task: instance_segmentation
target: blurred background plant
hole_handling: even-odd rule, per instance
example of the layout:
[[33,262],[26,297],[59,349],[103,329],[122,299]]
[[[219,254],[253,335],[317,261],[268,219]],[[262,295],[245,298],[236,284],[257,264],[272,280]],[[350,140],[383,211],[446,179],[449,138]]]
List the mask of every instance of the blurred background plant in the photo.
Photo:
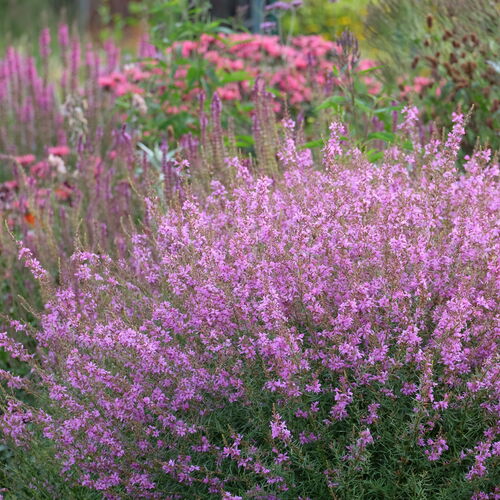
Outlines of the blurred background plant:
[[72,2],[65,0],[0,0],[0,28],[1,32],[0,41],[0,51],[3,52],[8,45],[25,43],[28,41],[36,40],[42,29],[48,27],[55,28],[61,20],[65,19],[71,22],[76,18],[77,14],[76,6],[78,2]]
[[381,65],[385,92],[394,92],[397,88],[403,101],[411,101],[419,105],[425,122],[435,122],[438,127],[448,127],[450,114],[459,107],[466,111],[472,110],[467,135],[463,144],[463,153],[470,154],[479,138],[483,143],[489,143],[494,151],[500,148],[500,58],[500,5],[498,1],[484,0],[445,0],[438,2],[430,0],[380,0],[369,5],[365,26],[369,43],[376,48]]
[[[329,121],[335,117],[352,124],[353,133],[359,132],[361,140],[366,140],[369,133],[374,133],[389,132],[393,124],[392,114],[380,118],[394,99],[380,92],[381,88],[376,79],[377,64],[372,60],[361,58],[357,37],[348,29],[341,33],[349,41],[342,46],[338,41],[328,41],[322,37],[302,35],[296,24],[303,16],[304,5],[300,2],[273,2],[263,8],[261,34],[250,34],[245,29],[244,16],[224,20],[212,19],[210,3],[171,0],[166,2],[134,2],[130,4],[131,12],[148,20],[151,36],[149,41],[152,45],[149,58],[142,62],[148,76],[142,79],[144,106],[137,106],[126,97],[117,101],[132,127],[142,130],[145,141],[150,144],[160,140],[175,141],[187,133],[199,133],[201,124],[196,96],[202,94],[210,96],[216,91],[225,102],[223,117],[224,126],[233,126],[237,131],[236,137],[239,147],[251,147],[250,114],[254,111],[250,96],[256,77],[263,77],[267,85],[267,90],[277,96],[275,107],[304,123],[306,134],[320,125],[326,134]],[[341,58],[338,52],[354,50],[356,44],[356,54]],[[202,100],[204,112],[208,112],[208,101]]]
[[296,30],[303,34],[322,34],[327,38],[333,40],[339,36],[347,29],[353,32],[363,45],[365,45],[366,33],[364,21],[365,22],[369,0],[304,0],[300,13],[297,19]]

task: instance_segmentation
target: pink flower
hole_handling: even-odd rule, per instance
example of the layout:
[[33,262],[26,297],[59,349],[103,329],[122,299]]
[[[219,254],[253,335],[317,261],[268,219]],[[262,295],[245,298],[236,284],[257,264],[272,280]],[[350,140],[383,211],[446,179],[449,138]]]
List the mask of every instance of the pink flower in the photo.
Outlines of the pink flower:
[[98,84],[106,90],[108,90],[114,87],[115,83],[112,77],[108,76],[102,76],[98,78]]
[[65,156],[69,154],[71,152],[69,147],[65,145],[61,145],[59,146],[49,147],[47,152],[51,155],[58,156]]
[[241,95],[237,87],[228,85],[228,86],[223,87],[218,89],[218,93],[221,99],[226,100],[234,100],[241,99]]
[[276,413],[273,420],[270,425],[271,427],[271,435],[273,439],[278,439],[286,442],[291,439],[291,433],[288,429],[285,422],[280,415]]
[[15,158],[16,162],[17,162],[22,165],[27,165],[35,161],[35,156],[31,154],[27,154],[29,155],[17,156]]
[[444,438],[439,438],[435,440],[429,438],[427,441],[427,445],[429,446],[429,450],[425,450],[425,454],[427,455],[429,461],[435,461],[439,459],[444,451],[448,450],[448,446]]
[[419,93],[427,87],[433,84],[433,80],[427,77],[421,76],[416,76],[414,80],[414,89],[416,93]]
[[41,161],[36,163],[30,167],[30,173],[33,177],[38,178],[44,178],[49,174],[50,170],[50,169],[49,165],[47,161]]
[[377,66],[377,64],[375,61],[368,59],[361,59],[358,65],[358,71],[365,71],[372,68]]
[[6,181],[1,185],[8,189],[9,190],[13,190],[18,188],[18,182],[14,180],[10,180],[12,181]]
[[292,4],[282,1],[277,1],[265,7],[266,12],[267,11],[278,10],[284,10],[284,11],[292,9]]

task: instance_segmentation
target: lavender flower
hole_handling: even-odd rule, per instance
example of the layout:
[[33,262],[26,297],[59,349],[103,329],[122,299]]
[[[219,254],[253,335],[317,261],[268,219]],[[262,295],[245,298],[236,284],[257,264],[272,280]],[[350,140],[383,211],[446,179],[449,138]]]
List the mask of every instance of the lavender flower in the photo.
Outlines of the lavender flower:
[[266,12],[267,11],[271,11],[275,10],[280,11],[287,11],[292,9],[293,8],[291,3],[289,3],[282,1],[277,1],[265,7]]
[[277,25],[276,22],[263,22],[262,24],[261,22],[260,29],[263,31],[270,31],[275,29]]

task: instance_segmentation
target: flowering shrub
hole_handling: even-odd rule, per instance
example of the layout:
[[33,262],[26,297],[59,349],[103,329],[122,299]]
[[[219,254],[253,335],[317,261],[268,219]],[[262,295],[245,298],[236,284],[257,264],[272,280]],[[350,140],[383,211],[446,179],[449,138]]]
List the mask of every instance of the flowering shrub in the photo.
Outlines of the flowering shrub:
[[[277,36],[234,33],[228,35],[220,34],[216,35],[202,34],[198,40],[177,41],[163,50],[151,51],[149,59],[137,65],[130,65],[121,73],[115,73],[101,77],[99,82],[102,87],[119,97],[133,88],[143,102],[142,106],[127,99],[122,105],[134,127],[141,128],[150,136],[156,137],[168,130],[178,138],[188,132],[198,131],[199,98],[200,92],[217,93],[223,101],[229,102],[226,109],[244,134],[245,117],[252,111],[251,98],[255,80],[261,77],[276,98],[275,111],[300,111],[304,112],[330,95],[345,83],[343,76],[340,72],[342,48],[338,43],[326,40],[320,36],[297,36],[282,44]],[[372,95],[380,92],[380,85],[369,75],[361,75],[360,79],[366,87],[366,91]],[[358,70],[362,72],[375,65],[374,61],[362,60]]]
[[[226,115],[238,116],[235,144],[254,149],[258,158],[266,151],[267,159],[275,147],[274,137],[266,133],[274,124],[274,113],[260,110],[264,105],[280,110],[284,101],[296,106],[313,103],[313,94],[327,94],[334,86],[343,93],[343,77],[333,77],[332,64],[345,64],[345,52],[340,45],[315,36],[294,38],[289,46],[278,42],[278,37],[238,34],[216,37],[203,33],[198,41],[178,41],[165,51],[170,58],[166,68],[157,58],[152,65],[143,61],[158,56],[158,51],[144,38],[137,53],[143,62],[125,64],[126,58],[113,43],[106,43],[103,51],[83,45],[78,38],[71,38],[68,26],[62,25],[57,36],[63,69],[60,75],[52,71],[51,34],[47,28],[40,36],[40,66],[35,66],[35,59],[10,48],[0,64],[0,107],[6,120],[0,127],[0,185],[0,214],[6,221],[10,231],[14,231],[53,273],[59,260],[73,251],[76,234],[91,248],[103,247],[109,252],[120,239],[122,220],[130,213],[136,222],[139,218],[137,208],[132,209],[132,195],[146,187],[151,178],[163,175],[168,161],[156,154],[156,169],[151,168],[152,158],[144,159],[137,147],[139,140],[150,145],[166,139],[166,132],[181,136],[186,132],[199,133],[203,150],[212,148],[203,137],[207,126],[203,94],[199,79],[190,80],[194,68],[193,55],[201,56],[218,75],[216,80],[217,96],[226,101]],[[32,295],[32,284],[18,273],[12,254],[12,242],[3,225],[0,231],[0,272],[5,279],[0,291],[3,310],[12,312],[14,299],[19,293]],[[250,131],[252,121],[256,124],[266,122],[254,145]],[[219,113],[216,143],[222,143],[221,117]],[[201,169],[204,180],[213,168],[205,162]],[[364,80],[369,89],[376,90],[374,80],[364,75]],[[359,65],[360,72],[368,69],[374,63],[364,60]],[[265,87],[279,91],[281,98],[271,98]],[[266,103],[257,103],[256,94],[266,93]],[[128,119],[127,129],[119,129],[121,119]],[[116,112],[116,98],[125,115]],[[194,138],[183,137],[183,146]],[[222,164],[224,159],[218,158],[216,164]],[[307,69],[314,62],[314,69]]]
[[[23,387],[37,395],[33,406],[21,405],[7,391],[0,426],[13,449],[52,449],[66,481],[111,498],[350,498],[466,498],[497,498],[495,474],[499,452],[498,324],[499,232],[498,164],[483,150],[466,159],[464,175],[456,172],[455,163],[464,129],[464,116],[454,115],[454,128],[445,141],[432,140],[422,147],[414,140],[413,150],[391,148],[377,167],[370,164],[359,150],[348,146],[343,125],[333,122],[320,167],[316,169],[310,152],[295,141],[294,124],[286,121],[277,174],[269,178],[238,157],[226,158],[229,183],[214,180],[207,198],[189,196],[181,206],[158,215],[154,199],[148,200],[148,230],[130,235],[127,257],[113,259],[101,253],[76,252],[71,259],[72,269],[59,289],[47,289],[49,299],[38,330],[13,321],[11,329],[34,336],[39,348],[34,356],[5,332],[0,335],[0,345],[14,357],[32,366],[32,375],[23,381],[1,373],[7,387]],[[34,255],[21,247],[21,259],[43,282],[47,279]],[[401,134],[411,133],[417,111],[409,110]],[[48,491],[42,480],[30,477],[33,495]]]

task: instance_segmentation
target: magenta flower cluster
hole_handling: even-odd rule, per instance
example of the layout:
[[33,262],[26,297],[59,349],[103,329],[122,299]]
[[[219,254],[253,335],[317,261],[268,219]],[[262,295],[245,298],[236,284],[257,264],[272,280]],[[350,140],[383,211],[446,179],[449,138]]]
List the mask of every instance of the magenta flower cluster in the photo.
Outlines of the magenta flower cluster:
[[[130,254],[117,262],[104,255],[81,252],[72,256],[73,272],[48,303],[39,329],[34,335],[39,347],[35,361],[3,333],[1,347],[32,365],[31,381],[36,379],[48,402],[43,412],[11,403],[0,422],[4,434],[24,446],[31,425],[56,447],[63,475],[110,498],[178,498],[171,491],[193,498],[201,491],[223,498],[273,498],[299,498],[296,468],[312,471],[306,451],[314,446],[325,499],[339,484],[337,471],[345,464],[363,468],[380,439],[379,428],[395,407],[408,408],[408,432],[402,437],[431,463],[460,461],[469,480],[494,474],[490,464],[499,457],[499,430],[498,297],[500,244],[498,166],[489,151],[479,151],[465,161],[462,174],[455,167],[465,117],[456,114],[449,138],[408,149],[390,148],[379,166],[369,163],[359,150],[346,144],[343,126],[333,123],[321,165],[316,165],[309,150],[298,146],[292,122],[285,122],[279,174],[273,178],[253,173],[241,158],[226,158],[226,167],[235,181],[227,186],[213,180],[211,194],[205,199],[190,198],[152,223],[147,233],[130,236]],[[475,407],[479,440],[463,437],[463,450],[449,445],[455,431],[444,424],[449,414],[461,414]],[[354,430],[337,464],[332,464],[336,430],[348,424]],[[404,127],[410,129],[416,114],[410,109]],[[37,274],[40,270],[25,251],[21,251]]]

